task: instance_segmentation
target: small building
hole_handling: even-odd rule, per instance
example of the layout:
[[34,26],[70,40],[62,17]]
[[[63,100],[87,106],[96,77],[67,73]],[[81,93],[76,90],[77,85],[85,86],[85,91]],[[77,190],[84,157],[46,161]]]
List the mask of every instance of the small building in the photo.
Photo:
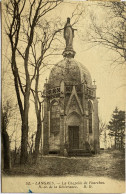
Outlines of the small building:
[[66,47],[63,53],[64,59],[55,65],[51,70],[48,82],[44,86],[45,99],[44,104],[44,114],[43,137],[43,152],[45,155],[51,153],[58,153],[61,155],[83,155],[88,152],[92,152],[99,153],[99,130],[98,107],[98,101],[96,95],[96,85],[92,83],[91,75],[86,67],[82,64],[78,62],[74,59],[75,53],[73,49],[73,44],[74,30],[70,24],[70,19],[68,18],[66,24],[64,28],[64,36],[66,43]]

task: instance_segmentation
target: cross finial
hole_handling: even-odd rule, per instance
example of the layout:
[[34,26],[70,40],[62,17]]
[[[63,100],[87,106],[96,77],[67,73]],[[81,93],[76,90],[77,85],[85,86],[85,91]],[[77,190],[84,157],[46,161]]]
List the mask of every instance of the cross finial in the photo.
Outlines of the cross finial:
[[48,79],[46,78],[45,80],[47,84]]
[[96,82],[94,78],[94,82],[93,80],[94,84],[94,86]]

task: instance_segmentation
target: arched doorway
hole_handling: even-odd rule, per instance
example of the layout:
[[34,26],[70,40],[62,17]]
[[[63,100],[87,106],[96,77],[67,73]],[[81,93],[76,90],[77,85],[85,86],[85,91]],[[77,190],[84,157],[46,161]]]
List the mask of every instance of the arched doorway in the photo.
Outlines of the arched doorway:
[[68,116],[67,121],[67,131],[66,136],[67,134],[67,139],[69,150],[79,149],[79,145],[80,133],[80,115],[78,113],[74,112],[73,112]]

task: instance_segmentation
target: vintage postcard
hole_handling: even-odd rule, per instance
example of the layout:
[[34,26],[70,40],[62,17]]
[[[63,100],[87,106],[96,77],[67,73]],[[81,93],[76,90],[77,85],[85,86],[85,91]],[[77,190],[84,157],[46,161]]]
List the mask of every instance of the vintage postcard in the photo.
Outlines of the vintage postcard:
[[2,13],[2,93],[1,120],[1,184],[3,193],[113,193],[125,193],[125,126],[126,72],[126,5],[125,1],[87,1],[65,0],[3,0],[1,9]]

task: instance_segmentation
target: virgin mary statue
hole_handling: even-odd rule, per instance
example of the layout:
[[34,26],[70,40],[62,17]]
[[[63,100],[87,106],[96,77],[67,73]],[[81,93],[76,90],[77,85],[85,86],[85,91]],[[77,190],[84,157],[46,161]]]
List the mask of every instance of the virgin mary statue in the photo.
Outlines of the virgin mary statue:
[[70,22],[70,18],[67,18],[67,22],[64,27],[64,36],[66,43],[66,49],[69,48],[67,49],[72,49],[73,48],[73,44],[74,30],[71,25]]

